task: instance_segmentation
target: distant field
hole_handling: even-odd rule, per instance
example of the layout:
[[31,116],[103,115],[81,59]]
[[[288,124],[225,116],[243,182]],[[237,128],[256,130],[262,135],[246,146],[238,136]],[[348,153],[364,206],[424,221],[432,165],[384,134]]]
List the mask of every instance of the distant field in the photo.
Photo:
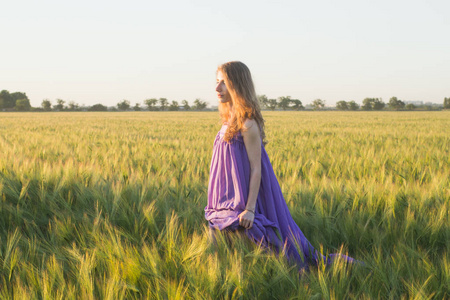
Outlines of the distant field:
[[345,266],[342,261],[326,269],[321,265],[300,276],[285,260],[256,247],[237,241],[231,246],[220,240],[218,252],[207,244],[203,211],[205,205],[212,145],[220,126],[217,112],[35,113],[0,113],[0,299],[192,299],[263,299],[314,298],[318,299],[367,298],[450,298],[450,112],[263,112],[266,122],[267,150],[292,215],[311,243],[325,253],[342,252],[365,262],[367,267]]

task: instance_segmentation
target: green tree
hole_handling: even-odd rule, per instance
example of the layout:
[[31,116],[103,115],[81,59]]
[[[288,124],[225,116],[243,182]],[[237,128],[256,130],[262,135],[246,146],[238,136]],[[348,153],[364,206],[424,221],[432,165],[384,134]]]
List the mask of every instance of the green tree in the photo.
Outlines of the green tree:
[[161,111],[165,111],[167,106],[168,106],[168,102],[167,98],[159,98],[160,108]]
[[125,111],[129,109],[130,107],[130,101],[126,100],[124,100],[118,103],[117,104],[117,108],[122,111]]
[[4,90],[3,89],[0,93],[0,109],[11,108],[13,108],[15,105],[15,101],[9,92],[10,91]]
[[26,94],[27,93],[17,92],[13,92],[15,93],[11,93],[12,100],[14,105],[12,106],[15,106],[15,102],[20,99],[25,99],[29,100]]
[[284,110],[288,109],[291,103],[291,99],[290,96],[283,96],[278,98],[278,107]]
[[363,100],[363,104],[362,109],[370,111],[371,110],[381,110],[385,107],[385,103],[383,102],[381,98],[366,98]]
[[444,98],[443,108],[446,109],[450,109],[450,97],[448,98]]
[[373,98],[365,98],[363,101],[362,109],[368,111],[372,110],[373,108]]
[[178,111],[179,109],[179,105],[177,101],[172,101],[172,102],[169,106],[169,111]]
[[46,99],[44,99],[41,104],[42,107],[44,111],[51,111],[51,104],[50,100]]
[[70,101],[68,104],[68,110],[71,111],[77,111],[79,109],[79,105],[74,102],[75,101]]
[[6,90],[2,90],[0,93],[0,109],[8,109],[15,108],[16,106],[16,101],[26,99],[29,103],[29,99],[26,94],[27,93],[18,92],[10,93]]
[[268,108],[268,102],[269,100],[266,95],[259,95],[257,96],[261,109]]
[[204,110],[206,108],[207,104],[206,102],[201,100],[202,99],[197,98],[194,102],[194,109],[197,110]]
[[144,102],[146,106],[147,106],[149,111],[153,111],[157,110],[157,109],[156,105],[158,101],[156,98],[152,98],[150,99],[146,99]]
[[348,110],[349,108],[349,106],[347,102],[342,100],[340,102],[339,100],[336,104],[336,109],[341,110]]
[[107,111],[107,107],[101,104],[96,104],[88,108],[88,111]]
[[398,97],[391,97],[389,101],[388,106],[392,109],[399,110],[404,108],[405,107],[405,103],[397,98]]
[[297,99],[291,99],[292,106],[290,107],[293,109],[299,111],[297,110],[302,110],[304,109],[304,105],[303,107],[301,100]]
[[273,111],[276,109],[277,105],[277,100],[275,99],[269,99],[267,105],[268,108]]
[[381,110],[385,107],[385,103],[383,102],[381,98],[374,98],[373,105],[373,110]]
[[136,103],[134,107],[133,106],[134,111],[141,111],[142,110],[139,103]]
[[54,109],[58,111],[63,111],[64,109],[64,105],[65,101],[61,99],[57,99],[56,101],[57,103],[58,104],[54,105]]
[[312,105],[314,108],[314,110],[318,110],[322,109],[325,105],[325,101],[320,99],[315,99],[312,104]]
[[411,111],[412,109],[413,111],[416,107],[414,104],[410,103],[406,105],[406,109]]
[[359,105],[353,100],[349,102],[348,101],[348,106],[349,110],[355,111],[359,109]]
[[185,111],[189,111],[191,108],[187,100],[183,100],[182,103],[183,107]]
[[29,99],[17,99],[15,105],[15,109],[18,111],[30,111],[31,109],[31,107]]

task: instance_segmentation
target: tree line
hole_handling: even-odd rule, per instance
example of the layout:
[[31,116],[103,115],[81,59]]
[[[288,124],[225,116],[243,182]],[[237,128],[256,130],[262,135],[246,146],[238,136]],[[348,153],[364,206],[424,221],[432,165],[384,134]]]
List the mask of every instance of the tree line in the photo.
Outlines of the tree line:
[[[153,111],[188,111],[192,110],[197,111],[201,111],[207,109],[207,103],[197,98],[191,106],[187,100],[179,102],[174,100],[170,102],[167,98],[150,98],[143,101],[143,103],[136,103],[133,107],[129,100],[123,100],[117,103],[116,106],[110,108],[100,103],[87,107],[81,106],[73,101],[67,102],[58,98],[54,104],[48,99],[43,100],[40,107],[32,107],[26,93],[20,92],[11,93],[5,89],[0,92],[0,111],[109,111],[127,111],[131,110],[138,111],[144,110]],[[415,105],[401,100],[396,97],[391,97],[387,104],[380,98],[365,98],[361,105],[353,101],[347,101],[341,100],[336,103],[336,109],[344,111],[354,111],[358,110],[373,111],[388,109],[391,110],[439,109],[439,107],[423,106]],[[320,99],[316,99],[305,107],[301,100],[292,98],[289,96],[284,96],[274,99],[270,99],[265,95],[259,95],[258,99],[262,109],[274,110],[278,109],[283,110],[304,110],[310,108],[314,110],[320,110],[325,108],[325,100]],[[443,104],[443,109],[450,109],[450,98],[445,97]]]
[[132,107],[129,100],[123,100],[119,102],[113,107],[109,109],[105,106],[99,103],[92,106],[88,108],[88,111],[127,111],[132,110],[137,111],[141,111],[145,109],[149,111],[177,111],[181,110],[188,111],[192,110],[196,111],[200,111],[205,110],[207,106],[206,102],[199,99],[194,100],[194,104],[191,106],[187,100],[183,100],[180,105],[177,101],[173,100],[170,104],[166,98],[150,98],[143,101],[144,107],[139,103],[137,103]]
[[[404,101],[400,100],[396,97],[391,97],[387,104],[380,98],[365,98],[362,103],[362,105],[360,105],[354,101],[346,101],[342,100],[337,102],[335,107],[337,110],[348,111],[364,110],[365,111],[377,111],[386,109],[393,110],[403,110],[428,109],[426,110],[437,109],[427,105],[415,105],[411,103],[406,104]],[[258,98],[260,105],[263,109],[276,110],[274,109],[289,110],[302,110],[306,109],[301,100],[297,99],[293,99],[289,96],[285,96],[274,99],[270,99],[265,95],[260,95]],[[311,107],[314,110],[320,110],[325,108],[325,100],[319,99],[315,99],[312,103],[307,106]],[[450,109],[450,97],[448,98],[444,98],[443,107],[445,109]]]
[[3,111],[126,111],[130,110],[139,111],[143,110],[154,111],[176,111],[181,110],[188,111],[192,110],[197,111],[201,111],[207,109],[207,103],[198,98],[192,104],[191,106],[187,100],[182,100],[181,105],[176,101],[174,100],[169,103],[168,98],[152,98],[144,100],[141,107],[141,103],[137,103],[132,107],[129,100],[123,100],[119,102],[113,107],[108,107],[100,103],[95,104],[87,107],[81,106],[73,101],[66,102],[64,99],[56,99],[56,103],[52,103],[48,98],[43,100],[40,107],[32,107],[26,93],[19,92],[11,93],[5,89],[0,92],[0,110]]
[[183,100],[180,105],[177,101],[173,100],[170,104],[166,98],[151,98],[143,101],[143,107],[140,102],[132,106],[129,100],[123,100],[119,102],[114,106],[109,108],[101,103],[95,104],[86,108],[81,108],[79,105],[72,102],[65,106],[65,101],[61,99],[56,100],[57,104],[53,105],[53,110],[50,100],[47,99],[43,100],[41,105],[43,111],[50,111],[54,110],[59,111],[78,111],[82,110],[93,111],[140,111],[144,110],[153,111],[176,111],[183,110],[187,111],[191,110],[200,111],[205,110],[207,106],[206,102],[196,98],[192,107],[187,100]]

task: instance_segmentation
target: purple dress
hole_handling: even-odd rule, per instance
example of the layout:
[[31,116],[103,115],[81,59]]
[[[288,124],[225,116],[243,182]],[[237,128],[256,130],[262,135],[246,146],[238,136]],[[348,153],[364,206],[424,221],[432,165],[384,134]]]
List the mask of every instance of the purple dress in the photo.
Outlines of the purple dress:
[[[208,191],[208,203],[205,209],[205,217],[211,228],[221,230],[225,229],[233,231],[240,227],[238,217],[245,209],[249,190],[250,174],[250,164],[242,136],[240,132],[228,143],[222,139],[227,129],[227,125],[223,125],[215,138],[211,163]],[[256,204],[254,222],[252,228],[244,230],[248,237],[256,243],[269,247],[274,248],[278,251],[285,249],[287,255],[297,263],[301,270],[309,264],[316,264],[321,255],[309,242],[291,216],[264,146],[261,141],[261,182]],[[353,261],[352,257],[342,256],[349,261]],[[333,260],[332,254],[328,262]]]

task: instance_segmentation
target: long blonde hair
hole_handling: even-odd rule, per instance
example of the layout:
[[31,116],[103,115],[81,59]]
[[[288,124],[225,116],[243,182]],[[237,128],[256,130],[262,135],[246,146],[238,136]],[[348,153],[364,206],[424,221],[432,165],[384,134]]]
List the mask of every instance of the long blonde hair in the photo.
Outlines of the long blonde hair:
[[244,123],[246,119],[254,119],[259,126],[261,137],[263,144],[268,143],[265,141],[264,122],[265,122],[262,116],[260,107],[255,90],[251,74],[249,68],[243,63],[239,61],[232,61],[220,65],[217,70],[222,72],[224,78],[224,82],[231,97],[233,109],[233,115],[228,103],[219,103],[219,110],[222,122],[228,122],[228,127],[223,139],[228,142],[241,130],[246,130]]

